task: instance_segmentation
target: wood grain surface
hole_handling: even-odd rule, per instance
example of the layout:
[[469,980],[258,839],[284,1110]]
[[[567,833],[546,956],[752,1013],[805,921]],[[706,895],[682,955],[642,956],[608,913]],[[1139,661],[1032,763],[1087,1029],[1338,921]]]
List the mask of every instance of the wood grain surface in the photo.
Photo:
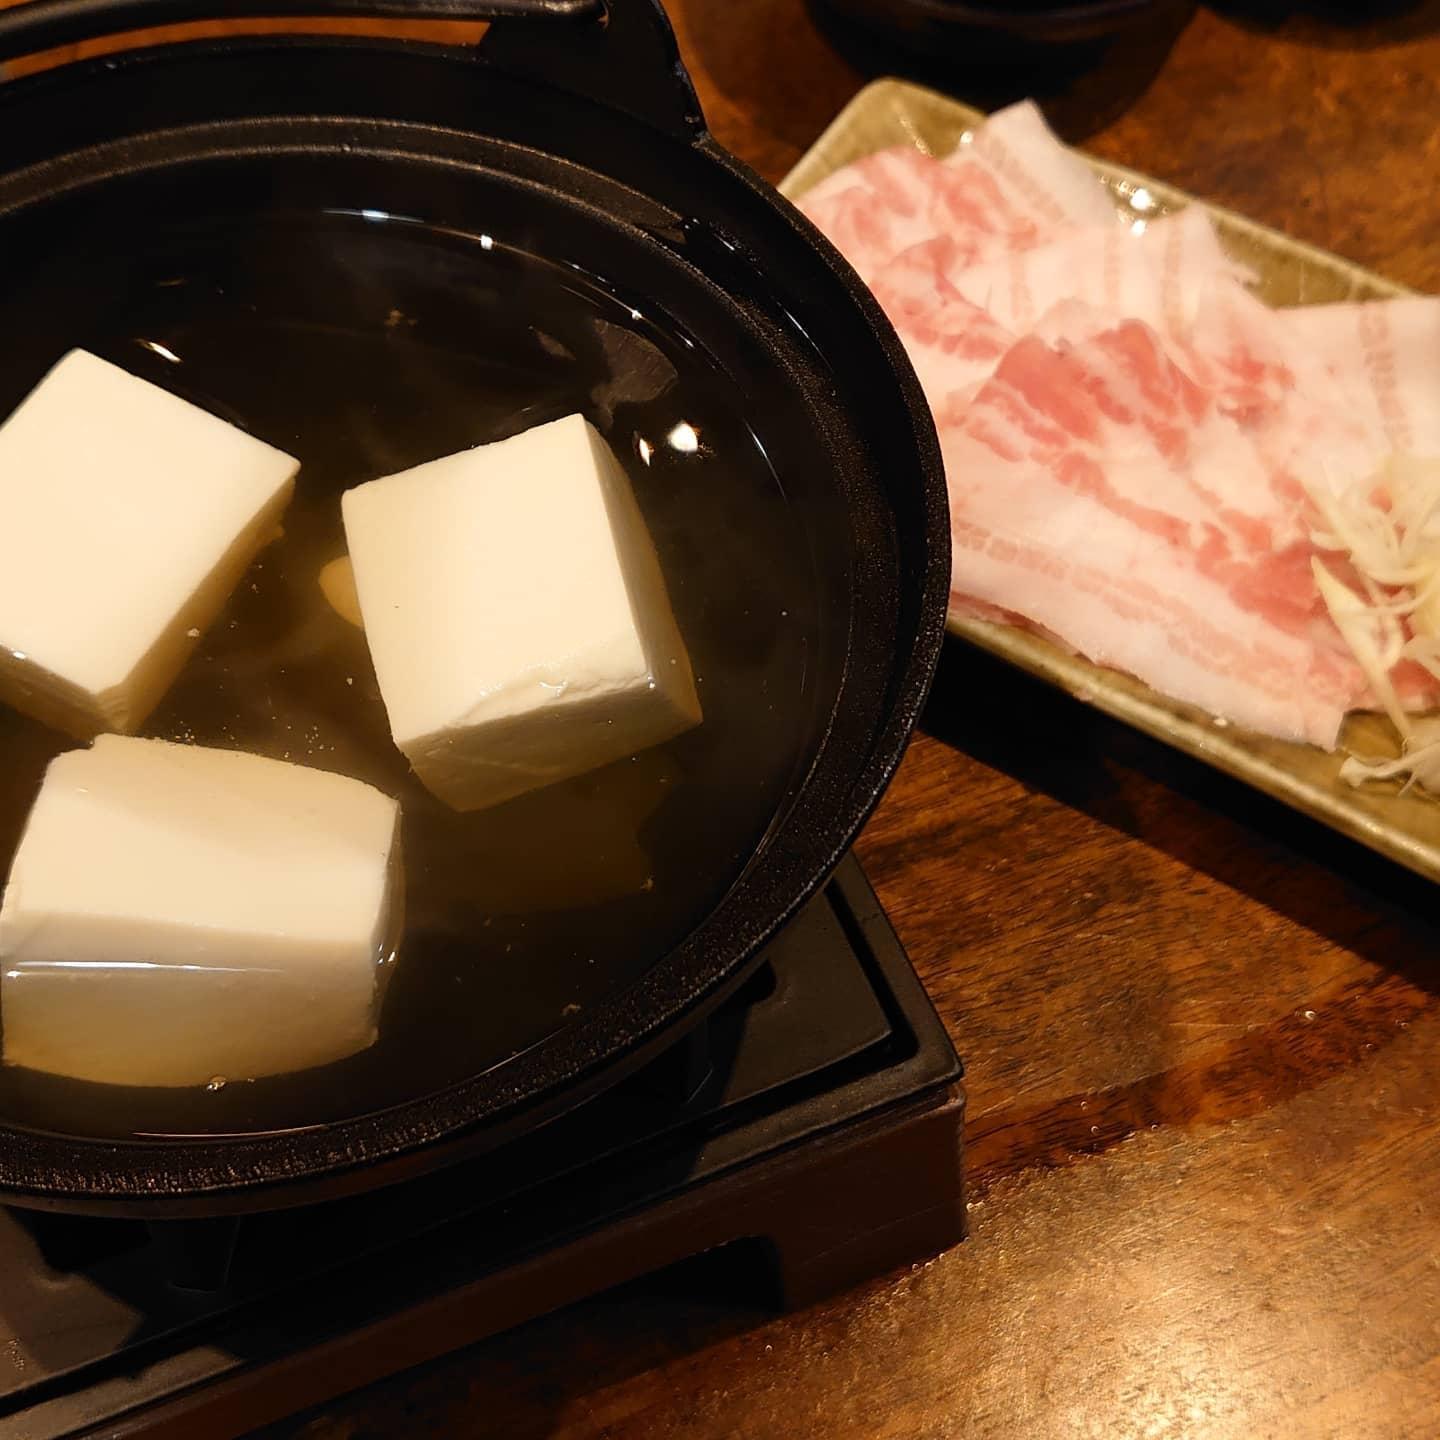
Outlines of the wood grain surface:
[[[398,1437],[600,1440],[1011,1437],[1429,1437],[1440,1433],[1440,966],[1434,889],[962,646],[950,645],[920,734],[859,852],[968,1065],[972,1238],[953,1252],[807,1312],[778,1318],[651,1281],[614,1292],[272,1429],[271,1440],[389,1440]],[[1046,101],[1066,137],[1423,289],[1440,290],[1440,6],[1263,4],[1236,0],[1066,83],[1046,80]],[[680,42],[716,136],[768,177],[777,180],[885,57],[858,49],[864,71],[843,59],[798,0],[672,0]],[[1026,89],[1027,78],[969,74],[933,63],[919,77],[981,102]]]

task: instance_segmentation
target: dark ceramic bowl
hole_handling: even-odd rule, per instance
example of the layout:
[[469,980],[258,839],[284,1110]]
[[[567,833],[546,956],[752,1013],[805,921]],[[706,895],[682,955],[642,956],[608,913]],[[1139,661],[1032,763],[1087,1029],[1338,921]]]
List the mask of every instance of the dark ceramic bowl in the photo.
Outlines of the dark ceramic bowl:
[[819,17],[875,37],[892,46],[931,58],[947,58],[968,66],[1048,64],[1087,60],[1121,37],[1158,28],[1190,8],[1188,0],[1079,0],[1075,3],[1018,0],[1009,4],[978,4],[955,0],[812,0]]

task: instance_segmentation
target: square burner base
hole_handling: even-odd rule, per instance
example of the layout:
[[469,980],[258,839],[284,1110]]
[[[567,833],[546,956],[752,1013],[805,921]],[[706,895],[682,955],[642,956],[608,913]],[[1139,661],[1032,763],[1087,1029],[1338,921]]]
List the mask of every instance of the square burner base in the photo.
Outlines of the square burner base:
[[773,1261],[774,1297],[782,1306],[804,1305],[888,1269],[932,1255],[963,1238],[962,1095],[958,1057],[853,858],[770,948],[767,966],[701,1029],[646,1070],[556,1122],[495,1152],[405,1185],[307,1209],[226,1221],[157,1226],[0,1212],[0,1440],[50,1440],[103,1434],[111,1440],[225,1440],[683,1258],[734,1242],[759,1240]]

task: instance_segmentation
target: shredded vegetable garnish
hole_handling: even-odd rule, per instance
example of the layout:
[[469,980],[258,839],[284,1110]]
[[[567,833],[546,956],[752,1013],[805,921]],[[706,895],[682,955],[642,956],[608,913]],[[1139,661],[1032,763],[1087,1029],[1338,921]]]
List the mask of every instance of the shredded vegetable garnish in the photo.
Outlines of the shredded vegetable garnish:
[[1321,482],[1305,487],[1329,532],[1316,529],[1312,537],[1321,548],[1346,551],[1357,571],[1382,587],[1416,587],[1433,580],[1440,562],[1440,459],[1393,457],[1369,484],[1350,485],[1338,493]]
[[1407,740],[1405,753],[1394,759],[1366,759],[1352,755],[1343,762],[1339,777],[1354,787],[1370,782],[1405,777],[1402,793],[1415,784],[1434,794],[1440,794],[1440,719],[1434,717],[1413,722],[1411,737]]
[[1335,577],[1318,557],[1311,562],[1318,589],[1336,626],[1368,680],[1374,693],[1402,738],[1409,739],[1411,726],[1397,695],[1389,672],[1402,656],[1403,642],[1396,616],[1383,604],[1377,604],[1358,594]]
[[[1317,588],[1334,623],[1400,738],[1404,752],[1396,759],[1348,758],[1341,768],[1341,778],[1353,785],[1405,776],[1407,790],[1413,782],[1440,796],[1440,717],[1416,722],[1407,714],[1396,688],[1394,671],[1403,661],[1411,661],[1440,681],[1440,458],[1394,456],[1369,481],[1338,488],[1325,481],[1306,485],[1319,519],[1310,536],[1320,551],[1339,553],[1348,562],[1311,560]],[[1354,583],[1335,574],[1337,569],[1353,571]]]

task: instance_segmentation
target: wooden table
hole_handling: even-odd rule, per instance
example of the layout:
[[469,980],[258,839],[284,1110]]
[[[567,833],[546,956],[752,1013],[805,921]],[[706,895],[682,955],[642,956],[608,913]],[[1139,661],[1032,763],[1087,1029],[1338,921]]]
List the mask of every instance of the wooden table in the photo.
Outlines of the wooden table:
[[[1434,890],[957,644],[948,649],[922,731],[859,851],[968,1065],[972,1238],[954,1252],[805,1313],[778,1318],[641,1284],[571,1309],[269,1432],[309,1440],[378,1440],[382,1437],[747,1440],[939,1440],[943,1437],[1426,1437],[1440,1434],[1440,953],[1433,927]],[[1357,26],[1287,14],[1311,5],[1253,3],[1197,12],[1153,75],[1093,76],[1055,98],[1071,139],[1424,289],[1440,286],[1440,3]],[[826,45],[798,0],[675,0],[680,41],[716,136],[770,178],[778,180],[865,78]],[[1097,128],[1119,93],[1132,103]]]

